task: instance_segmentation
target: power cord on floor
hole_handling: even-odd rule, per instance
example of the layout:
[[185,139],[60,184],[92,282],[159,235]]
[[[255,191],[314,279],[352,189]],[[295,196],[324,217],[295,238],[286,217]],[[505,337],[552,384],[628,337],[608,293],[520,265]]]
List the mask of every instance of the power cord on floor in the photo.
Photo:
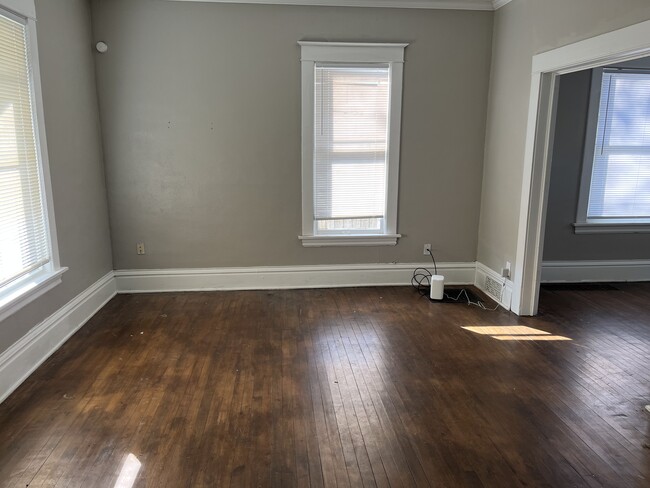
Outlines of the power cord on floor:
[[466,299],[468,305],[473,305],[487,311],[494,311],[498,309],[499,305],[498,302],[494,308],[487,308],[483,302],[481,301],[476,302],[472,302],[465,288],[459,290],[459,293],[454,297],[450,296],[449,294],[445,292],[444,296],[453,301],[458,302],[460,301],[462,296],[464,295]]
[[[429,298],[432,301],[429,297],[429,292],[431,284],[431,272],[425,268],[419,267],[414,270],[411,281],[412,286],[417,290],[420,296]],[[455,302],[461,302],[461,297],[464,295],[467,305],[473,305],[487,311],[494,311],[498,309],[499,305],[498,303],[494,308],[487,308],[481,301],[473,302],[468,294],[466,289],[462,288],[455,297],[445,292],[444,295],[448,300]],[[426,249],[432,260],[434,268],[434,272],[437,276],[437,265],[434,257],[430,249]],[[501,295],[505,286],[505,281],[502,286]]]
[[[419,294],[422,296],[430,296],[428,291],[430,287],[431,281],[430,279],[432,275],[430,271],[425,268],[415,268],[411,281],[413,287],[417,289]],[[434,257],[430,249],[426,249],[432,260],[434,268],[434,272],[437,276],[437,265]]]

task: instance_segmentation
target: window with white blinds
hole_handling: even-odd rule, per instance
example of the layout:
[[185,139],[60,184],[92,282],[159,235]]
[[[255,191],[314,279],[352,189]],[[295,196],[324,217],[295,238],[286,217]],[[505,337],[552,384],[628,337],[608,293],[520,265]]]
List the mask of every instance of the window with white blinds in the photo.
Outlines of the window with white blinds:
[[314,151],[314,216],[317,233],[340,232],[383,232],[386,209],[386,186],[388,137],[389,89],[390,79],[388,65],[366,66],[315,64]]
[[650,222],[650,71],[605,70],[602,74],[602,79],[597,128],[587,214],[587,219],[592,222],[601,221]]
[[302,86],[302,116],[303,152],[302,165],[303,187],[303,233],[300,237],[304,246],[339,245],[395,245],[399,236],[397,232],[397,202],[403,61],[405,44],[301,42]]
[[42,180],[36,137],[31,65],[26,23],[0,11],[0,293],[21,278],[47,265],[51,260],[48,230],[45,217]]

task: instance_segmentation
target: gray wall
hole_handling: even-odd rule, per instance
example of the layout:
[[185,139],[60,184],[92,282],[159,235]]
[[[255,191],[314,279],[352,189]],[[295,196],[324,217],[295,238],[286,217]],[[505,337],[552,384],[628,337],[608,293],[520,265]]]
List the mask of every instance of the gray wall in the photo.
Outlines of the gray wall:
[[[118,0],[92,0],[95,39],[108,42],[109,52],[97,58],[98,86],[107,171],[114,261],[116,269],[423,261],[422,244],[432,242],[437,258],[443,261],[475,261],[476,251],[493,15],[489,12],[337,8]],[[398,232],[404,235],[396,247],[303,249],[297,237],[301,232],[300,143],[300,51],[296,41],[302,40],[407,41],[404,88]],[[136,242],[146,243],[147,255],[136,256]]]
[[495,15],[490,89],[488,111],[478,251],[478,260],[496,271],[507,261],[514,261],[516,251],[525,139],[530,87],[532,55],[646,20],[650,18],[650,3],[646,0],[543,0],[514,0],[497,11]]
[[[576,216],[585,144],[585,140],[591,84],[591,70],[561,76],[549,190],[543,259],[547,261],[584,260],[650,259],[650,234],[575,234],[573,226]],[[647,67],[648,59],[643,62],[624,63],[629,67]]]
[[53,191],[54,207],[58,233],[61,263],[70,269],[63,275],[63,283],[0,323],[0,353],[6,349],[32,328],[112,269],[106,198],[91,39],[90,10],[85,0],[67,0],[63,1],[37,0],[37,29],[47,137]]

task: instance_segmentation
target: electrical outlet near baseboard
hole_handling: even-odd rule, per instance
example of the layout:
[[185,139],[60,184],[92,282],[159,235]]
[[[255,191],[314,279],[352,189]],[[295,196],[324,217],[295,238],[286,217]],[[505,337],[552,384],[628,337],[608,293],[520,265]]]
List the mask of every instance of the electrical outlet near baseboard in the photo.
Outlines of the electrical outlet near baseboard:
[[431,254],[431,244],[425,244],[424,243],[423,254],[428,256],[429,255]]
[[145,244],[143,243],[137,243],[136,247],[136,251],[138,255],[144,255],[145,253]]

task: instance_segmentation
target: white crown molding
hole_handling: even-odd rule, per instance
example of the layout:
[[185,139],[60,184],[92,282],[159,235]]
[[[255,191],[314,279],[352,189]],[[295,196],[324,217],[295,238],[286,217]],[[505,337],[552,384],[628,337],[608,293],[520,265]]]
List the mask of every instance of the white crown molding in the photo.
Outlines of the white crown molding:
[[511,2],[513,0],[493,0],[492,2],[494,11],[495,10],[497,10],[502,7]]
[[50,356],[64,343],[116,294],[116,287],[113,270],[111,271],[35,327],[6,350],[0,354],[0,402],[4,401],[10,394]]
[[[401,263],[397,264],[361,264],[339,265],[259,267],[232,268],[172,269],[148,270],[115,270],[118,293],[131,293],[193,291],[285,289],[372,286],[392,286],[410,285],[413,270],[418,267],[432,268],[431,263]],[[437,263],[438,272],[446,277],[445,284],[474,284],[476,266],[474,262],[462,263]]]
[[[492,0],[166,0],[176,2],[224,3],[263,4],[286,5],[292,5],[332,7],[363,7],[386,8],[431,9],[464,10],[493,11],[495,8]],[[504,0],[497,0],[498,4]]]

